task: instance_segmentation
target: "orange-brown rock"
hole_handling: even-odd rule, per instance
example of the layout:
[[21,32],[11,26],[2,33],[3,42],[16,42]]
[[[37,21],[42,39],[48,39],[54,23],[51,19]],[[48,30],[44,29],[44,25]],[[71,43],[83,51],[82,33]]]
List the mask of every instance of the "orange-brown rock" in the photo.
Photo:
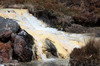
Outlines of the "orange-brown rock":
[[0,42],[0,62],[10,62],[11,58],[11,53],[12,55],[11,51],[12,51],[11,43],[10,42],[6,43],[4,43]]

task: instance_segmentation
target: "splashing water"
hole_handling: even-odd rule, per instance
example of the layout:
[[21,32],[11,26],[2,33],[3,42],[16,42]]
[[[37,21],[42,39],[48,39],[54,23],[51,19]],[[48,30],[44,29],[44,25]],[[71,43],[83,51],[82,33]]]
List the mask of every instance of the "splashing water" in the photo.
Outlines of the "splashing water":
[[68,58],[69,55],[73,49],[74,48],[76,47],[79,48],[85,45],[84,39],[85,39],[88,37],[82,34],[74,34],[66,33],[62,31],[58,31],[58,30],[54,28],[48,27],[47,26],[44,22],[39,20],[35,17],[30,14],[29,14],[28,10],[22,9],[0,9],[0,16],[5,17],[3,18],[8,18],[16,20],[22,29],[26,30],[29,34],[33,36],[35,40],[35,44],[37,49],[37,54],[39,57],[39,59],[41,59],[45,61],[46,60],[47,60],[46,54],[43,52],[43,50],[45,46],[45,40],[46,38],[50,39],[57,49],[57,52],[62,56],[60,57],[67,58]]

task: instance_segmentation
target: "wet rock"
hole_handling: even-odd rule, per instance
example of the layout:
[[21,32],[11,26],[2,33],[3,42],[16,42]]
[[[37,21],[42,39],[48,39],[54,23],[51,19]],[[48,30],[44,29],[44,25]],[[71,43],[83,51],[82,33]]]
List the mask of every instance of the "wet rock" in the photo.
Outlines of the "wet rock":
[[[14,41],[14,53],[13,58],[18,60],[19,61],[25,62],[26,61],[31,61],[32,59],[32,54],[33,56],[32,50],[32,46],[30,46],[31,44],[30,45],[30,41],[29,37],[25,37],[27,36],[27,33],[23,31],[22,31],[17,35],[13,35]],[[32,39],[31,38],[31,40],[32,40]],[[28,40],[29,40],[29,41],[28,42]]]
[[55,56],[53,57],[58,57],[57,53],[57,49],[56,48],[52,42],[51,40],[47,39],[45,40],[46,44],[46,48],[49,53],[47,55],[48,59],[51,55],[51,57]]
[[17,22],[11,19],[7,18],[6,19],[2,17],[0,17],[0,32],[2,32],[4,30],[10,30],[15,33],[19,32],[21,30]]
[[100,64],[100,43],[99,45],[100,41],[98,41],[94,40],[96,41],[92,40],[88,42],[87,45],[81,48],[75,48],[70,55],[70,62],[71,66],[99,66]]

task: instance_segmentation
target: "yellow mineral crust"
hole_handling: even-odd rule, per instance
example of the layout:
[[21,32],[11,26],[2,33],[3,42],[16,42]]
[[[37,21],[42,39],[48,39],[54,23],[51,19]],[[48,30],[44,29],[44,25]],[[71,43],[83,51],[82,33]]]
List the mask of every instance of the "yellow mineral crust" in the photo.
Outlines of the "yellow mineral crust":
[[[78,47],[84,46],[84,42],[74,40],[66,39],[67,38],[64,38],[68,36],[57,35],[47,31],[41,30],[37,30],[33,28],[30,27],[33,27],[30,23],[25,20],[26,18],[28,21],[27,17],[28,19],[28,16],[33,16],[27,12],[29,11],[28,10],[22,9],[0,9],[0,16],[6,18],[14,19],[18,21],[18,23],[22,29],[26,30],[29,34],[33,36],[35,40],[35,44],[37,49],[37,54],[40,60],[41,59],[46,59],[46,55],[47,54],[43,53],[43,49],[45,46],[45,39],[47,38],[51,40],[54,45],[57,49],[58,52],[62,58],[68,58],[69,55],[73,49],[72,45],[71,47],[70,45],[71,44],[77,46],[76,45],[80,46]],[[24,17],[25,13],[28,13],[29,15],[26,17]],[[70,43],[70,44],[68,44],[67,45],[67,41]],[[40,29],[39,27],[38,29]],[[62,40],[64,41],[61,41]]]

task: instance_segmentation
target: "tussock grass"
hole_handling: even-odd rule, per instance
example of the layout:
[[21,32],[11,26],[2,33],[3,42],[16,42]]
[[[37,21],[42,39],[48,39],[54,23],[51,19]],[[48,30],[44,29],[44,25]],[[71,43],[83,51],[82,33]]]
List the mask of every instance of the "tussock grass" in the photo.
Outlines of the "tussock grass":
[[70,59],[71,57],[70,62],[71,66],[99,66],[100,64],[100,40],[98,41],[94,40],[96,39],[92,39],[88,42],[87,42],[86,46],[83,47],[78,49],[76,48],[74,49],[70,55]]

